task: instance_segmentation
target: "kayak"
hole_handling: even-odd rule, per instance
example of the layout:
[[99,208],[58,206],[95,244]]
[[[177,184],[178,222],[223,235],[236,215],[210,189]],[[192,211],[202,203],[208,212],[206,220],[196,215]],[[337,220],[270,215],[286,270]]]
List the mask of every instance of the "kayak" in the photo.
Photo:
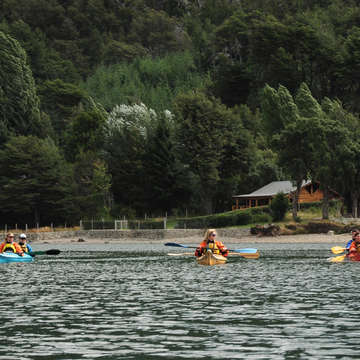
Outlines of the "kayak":
[[210,265],[225,264],[227,260],[227,258],[219,254],[213,254],[212,251],[207,250],[202,256],[201,256],[197,258],[197,260],[198,264],[203,265]]
[[21,256],[15,253],[7,252],[3,252],[5,253],[0,253],[0,263],[20,262],[30,262],[34,260],[35,259],[31,256],[27,254],[24,254],[24,256]]

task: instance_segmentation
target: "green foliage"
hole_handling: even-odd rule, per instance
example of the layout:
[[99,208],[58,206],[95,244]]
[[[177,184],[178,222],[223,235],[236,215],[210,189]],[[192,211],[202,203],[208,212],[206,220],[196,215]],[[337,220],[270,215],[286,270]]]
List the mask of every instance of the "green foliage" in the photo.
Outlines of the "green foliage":
[[[320,0],[285,1],[251,0],[238,1],[218,0],[196,1],[157,0],[116,1],[2,0],[0,6],[0,140],[2,145],[13,135],[31,135],[53,138],[69,161],[73,162],[75,180],[66,179],[76,200],[68,206],[72,213],[80,211],[89,216],[125,211],[130,214],[154,211],[205,213],[230,208],[233,193],[247,193],[273,180],[293,178],[298,182],[308,176],[351,197],[354,214],[359,196],[360,172],[360,145],[349,139],[359,137],[359,82],[360,6],[355,2]],[[155,110],[158,116],[139,119],[139,124],[118,129],[104,142],[102,124],[107,115],[116,105],[133,107],[142,103]],[[176,128],[172,122],[161,122],[164,109],[176,110]],[[110,206],[110,186],[116,202]]]
[[30,135],[45,136],[46,132],[46,127],[50,124],[42,122],[45,118],[41,118],[39,107],[39,99],[37,95],[34,81],[31,70],[27,63],[25,52],[16,40],[0,32],[0,144],[2,144],[12,135]]
[[178,96],[175,103],[177,126],[177,140],[182,157],[183,162],[189,165],[191,171],[199,177],[201,183],[202,193],[202,205],[205,213],[212,213],[212,203],[213,193],[217,184],[219,183],[221,169],[225,164],[226,145],[231,145],[227,142],[230,132],[231,124],[236,121],[231,111],[224,106],[216,99],[207,98],[203,93],[190,93]]
[[[47,81],[40,85],[38,89],[41,100],[41,109],[48,114],[50,117],[58,139],[62,145],[64,143],[65,131],[67,128],[71,131],[76,129],[83,133],[84,128],[80,125],[82,116],[87,117],[82,112],[87,112],[92,113],[91,117],[96,118],[100,121],[106,116],[106,112],[100,104],[94,102],[92,98],[83,90],[76,85],[64,82],[58,79],[53,81]],[[83,137],[85,134],[70,134],[70,137]],[[77,115],[81,118],[76,119]],[[91,120],[83,120],[88,122]],[[75,124],[71,123],[75,120]]]
[[289,201],[287,196],[282,193],[278,193],[272,200],[271,203],[270,208],[273,221],[281,221],[284,219],[287,212],[289,208]]
[[101,112],[91,111],[93,112],[82,112],[78,114],[68,126],[65,137],[66,144],[65,145],[65,152],[67,160],[73,162],[78,154],[81,152],[100,152],[103,147],[105,118]]
[[128,221],[128,225],[129,229],[135,229],[133,230],[140,229],[164,229],[164,222],[162,219],[161,221],[151,220],[143,221],[145,220],[139,221],[135,221],[137,220],[131,221],[132,220]]
[[106,163],[98,157],[96,153],[90,151],[86,152],[81,151],[77,156],[73,166],[74,176],[74,198],[81,214],[86,218],[109,217],[111,205],[111,196],[110,192],[111,186],[111,177]]
[[0,208],[1,219],[15,223],[23,222],[34,223],[39,222],[48,224],[52,221],[60,221],[67,220],[71,223],[78,220],[78,213],[76,213],[76,206],[73,201],[71,168],[64,160],[55,144],[49,139],[42,140],[32,136],[27,137],[21,136],[11,138],[0,151],[0,168],[2,169],[0,179],[0,202],[7,205]]
[[138,58],[133,62],[129,64],[124,62],[107,67],[103,66],[98,67],[95,73],[90,77],[81,85],[94,99],[102,104],[107,110],[111,110],[116,104],[125,104],[142,103],[158,111],[162,111],[167,108],[171,110],[174,97],[179,93],[187,91],[191,89],[203,87],[208,81],[207,75],[199,73],[194,64],[193,56],[188,52],[169,54],[162,58]]
[[153,132],[149,134],[147,141],[146,151],[144,159],[144,167],[145,175],[147,180],[145,186],[145,196],[144,201],[147,209],[152,213],[164,213],[166,210],[170,215],[171,209],[183,206],[188,203],[191,193],[190,181],[186,172],[177,158],[174,146],[174,140],[172,134],[172,120],[162,116],[158,121]]
[[198,228],[225,227],[245,225],[262,222],[271,222],[271,218],[268,207],[262,207],[260,208],[251,208],[249,209],[232,211],[224,213],[205,216],[186,218],[178,219],[177,221],[176,228]]

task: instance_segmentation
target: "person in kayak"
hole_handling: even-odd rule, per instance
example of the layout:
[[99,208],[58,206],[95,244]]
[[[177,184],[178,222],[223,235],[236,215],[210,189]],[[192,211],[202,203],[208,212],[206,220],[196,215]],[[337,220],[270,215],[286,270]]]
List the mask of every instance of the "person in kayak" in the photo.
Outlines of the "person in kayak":
[[18,243],[22,249],[25,253],[33,252],[31,245],[27,243],[27,239],[26,234],[23,233],[19,235],[19,239]]
[[229,251],[224,245],[221,241],[217,241],[216,238],[217,234],[215,229],[208,229],[206,232],[203,240],[200,244],[196,249],[195,252],[195,257],[199,257],[204,254],[207,250],[211,250],[214,254],[220,254],[226,257],[228,256]]
[[351,244],[347,256],[350,260],[356,261],[360,261],[360,233],[357,233],[354,240]]
[[14,234],[12,233],[8,233],[6,236],[5,240],[4,242],[0,244],[0,253],[5,252],[11,252],[16,253],[22,256],[25,254],[19,244],[17,244],[14,240]]
[[350,247],[353,242],[354,242],[356,235],[360,233],[359,229],[353,229],[352,232],[352,239],[347,242],[349,243],[347,243],[345,248],[346,248],[347,255],[349,253]]

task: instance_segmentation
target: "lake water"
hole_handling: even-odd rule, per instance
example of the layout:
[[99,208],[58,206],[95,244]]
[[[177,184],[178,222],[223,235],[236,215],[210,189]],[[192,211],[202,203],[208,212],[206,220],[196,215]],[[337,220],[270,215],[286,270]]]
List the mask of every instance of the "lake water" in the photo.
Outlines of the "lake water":
[[[59,248],[62,254],[55,256],[37,256],[33,263],[0,264],[2,281],[0,303],[1,326],[0,359],[9,360],[102,359],[356,359],[360,359],[360,322],[359,295],[360,263],[330,263],[325,260],[331,255],[330,248],[333,244],[256,244],[262,255],[257,261],[231,257],[226,265],[209,267],[198,265],[191,256],[177,257],[166,256],[168,252],[181,252],[183,249],[166,247],[161,244],[96,244],[75,243],[67,245],[33,244],[34,251]],[[250,244],[225,244],[230,248],[255,247]]]

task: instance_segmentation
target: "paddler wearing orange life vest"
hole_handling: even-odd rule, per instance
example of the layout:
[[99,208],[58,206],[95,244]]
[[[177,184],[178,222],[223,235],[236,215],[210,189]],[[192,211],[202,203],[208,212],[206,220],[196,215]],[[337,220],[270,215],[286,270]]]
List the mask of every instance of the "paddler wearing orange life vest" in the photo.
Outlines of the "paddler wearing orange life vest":
[[6,236],[5,241],[0,244],[0,253],[5,252],[11,252],[16,253],[22,256],[24,255],[24,253],[21,247],[15,242],[14,241],[14,234],[12,233],[8,233]]
[[347,257],[351,260],[356,261],[360,261],[360,233],[357,233],[353,242],[351,243]]
[[207,250],[211,250],[214,254],[220,254],[226,257],[228,255],[229,251],[224,245],[221,241],[217,241],[216,238],[217,234],[215,229],[208,229],[205,234],[203,240],[200,244],[196,249],[195,252],[195,257],[199,257],[204,254]]

